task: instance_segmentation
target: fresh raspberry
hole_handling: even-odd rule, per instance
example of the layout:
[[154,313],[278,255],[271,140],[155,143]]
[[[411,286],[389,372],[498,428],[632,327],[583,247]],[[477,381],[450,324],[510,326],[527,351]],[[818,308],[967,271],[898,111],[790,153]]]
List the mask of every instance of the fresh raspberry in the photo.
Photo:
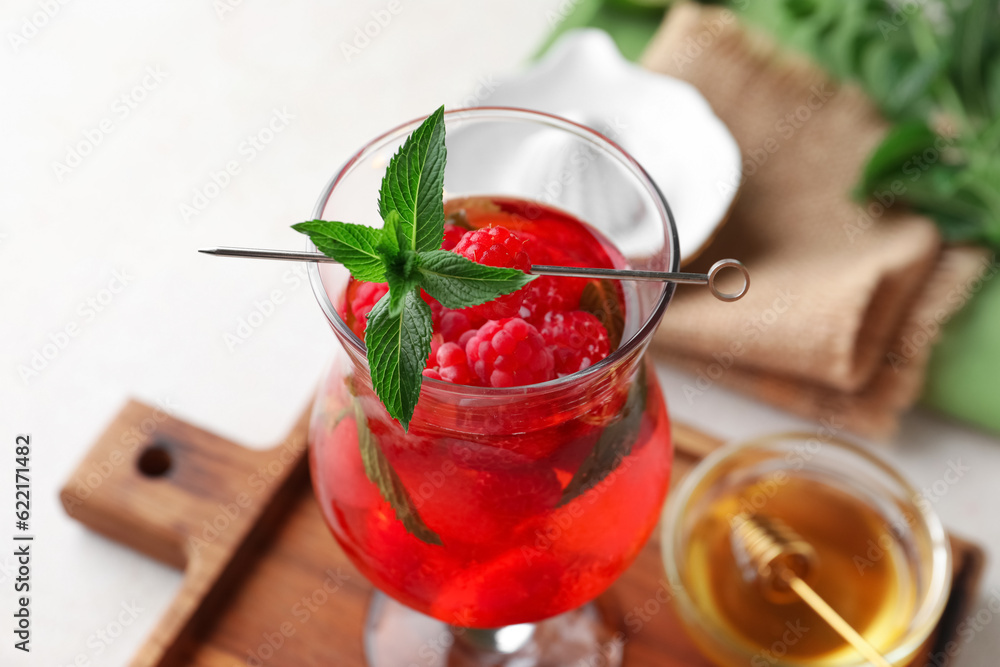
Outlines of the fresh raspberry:
[[520,318],[508,318],[497,321],[490,321],[483,325],[468,341],[465,348],[469,367],[485,386],[504,387],[527,385],[548,381],[555,377],[553,357],[537,329]]
[[[453,465],[445,468],[446,480],[439,486],[427,486],[427,481],[439,478],[442,462],[440,454],[436,453],[427,459],[427,471],[410,474],[405,470],[400,473],[403,483],[419,496],[421,513],[430,520],[433,516],[432,527],[447,545],[462,545],[463,551],[474,554],[472,560],[487,559],[511,549],[511,543],[517,543],[511,534],[527,519],[549,514],[558,503],[561,493],[559,481],[552,469],[517,456],[493,457],[486,470],[473,468],[460,459],[448,459]],[[434,443],[440,447],[446,439],[438,435]],[[484,447],[500,454],[507,453],[494,447]]]
[[442,304],[432,297],[425,291],[421,288],[420,293],[421,298],[427,303],[431,310],[432,316],[432,321],[434,330],[437,330],[442,316],[447,311]]
[[424,377],[449,382],[456,384],[477,385],[479,380],[474,377],[468,366],[466,354],[464,348],[454,342],[445,342],[440,333],[434,333],[431,342],[431,352],[426,366],[422,373]]
[[555,371],[560,377],[583,370],[603,359],[609,354],[610,346],[607,330],[593,314],[584,311],[552,312],[545,315],[540,333],[552,352],[555,362]]
[[352,329],[359,337],[363,338],[367,323],[367,317],[374,306],[388,291],[388,285],[384,283],[375,283],[351,280],[355,283],[350,305],[350,310],[353,317]]
[[436,332],[432,334],[430,345],[430,352],[423,371],[424,376],[439,380],[441,379],[436,356],[438,350],[444,341],[440,333]]
[[475,336],[479,329],[470,329],[463,333],[458,339],[457,343],[464,349],[470,339]]
[[440,378],[445,381],[457,384],[472,384],[473,377],[468,365],[466,353],[460,346],[453,342],[448,342],[441,345],[436,354],[436,359]]
[[[466,232],[452,250],[472,261],[489,266],[516,268],[526,272],[530,269],[531,261],[524,249],[522,241],[514,234],[504,227],[495,226]],[[524,296],[524,288],[511,294],[500,297],[492,301],[466,309],[486,319],[495,320],[517,316]]]
[[470,319],[469,314],[464,311],[459,311],[445,310],[442,315],[438,325],[438,329],[446,342],[457,342],[463,334],[474,327]]
[[565,277],[544,276],[537,278],[524,288],[524,297],[520,310],[520,316],[527,321],[537,326],[542,324],[547,313],[563,311],[573,311],[579,309],[581,296],[588,282],[586,279]]
[[444,232],[441,249],[446,250],[452,250],[458,243],[466,232],[466,230],[457,225],[445,223],[444,228]]
[[425,365],[429,368],[437,366],[436,358],[437,352],[441,345],[445,342],[440,333],[433,333],[431,340],[431,349],[427,364]]

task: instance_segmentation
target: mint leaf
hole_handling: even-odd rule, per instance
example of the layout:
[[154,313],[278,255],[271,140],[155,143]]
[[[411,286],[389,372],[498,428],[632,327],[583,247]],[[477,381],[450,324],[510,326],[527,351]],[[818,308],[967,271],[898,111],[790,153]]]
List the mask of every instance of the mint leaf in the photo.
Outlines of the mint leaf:
[[595,487],[620,465],[625,458],[630,454],[640,432],[642,420],[646,407],[648,390],[645,365],[641,365],[631,387],[619,419],[605,427],[600,434],[592,450],[577,470],[564,490],[556,507],[562,507]]
[[451,251],[437,250],[419,254],[416,269],[420,286],[447,308],[459,309],[480,304],[519,290],[537,277],[513,268],[492,267],[476,263]]
[[418,254],[408,250],[400,251],[396,256],[386,259],[386,280],[389,286],[389,314],[394,317],[399,315],[405,296],[418,285],[415,269],[417,262]]
[[405,242],[400,244],[400,248],[415,251],[435,250],[440,248],[443,237],[444,214],[443,209],[443,183],[446,158],[445,131],[442,106],[427,118],[407,139],[390,161],[380,189],[379,211],[384,221],[394,209],[400,216],[400,228]]
[[365,335],[372,385],[389,414],[407,429],[418,401],[433,330],[430,307],[421,298],[420,286],[446,307],[457,309],[480,304],[516,291],[535,278],[518,270],[480,265],[454,253],[440,251],[444,228],[443,186],[446,157],[444,112],[442,106],[424,120],[402,145],[390,161],[380,187],[378,206],[385,225],[380,230],[346,223],[317,220],[300,223],[292,227],[309,236],[320,251],[343,264],[357,280],[388,283],[389,290],[369,313]]
[[379,248],[384,257],[393,257],[399,254],[401,247],[405,245],[405,238],[402,231],[401,224],[402,219],[397,210],[393,209],[384,217],[384,226],[382,232],[382,237]]
[[415,289],[406,292],[401,310],[393,316],[390,311],[390,295],[385,295],[378,301],[369,314],[365,336],[372,383],[376,393],[390,415],[406,429],[413,414],[420,392],[423,369],[429,356],[432,331],[432,317],[430,309]]
[[368,426],[367,419],[359,401],[353,398],[354,414],[357,427],[358,440],[365,472],[367,477],[379,490],[381,495],[394,511],[396,516],[403,524],[407,531],[426,543],[436,545],[443,545],[440,537],[425,524],[407,490],[387,459],[376,439]]
[[313,220],[292,225],[293,229],[307,235],[321,252],[343,264],[356,279],[373,282],[382,282],[385,277],[383,254],[379,249],[383,234],[381,230],[361,225],[335,221]]

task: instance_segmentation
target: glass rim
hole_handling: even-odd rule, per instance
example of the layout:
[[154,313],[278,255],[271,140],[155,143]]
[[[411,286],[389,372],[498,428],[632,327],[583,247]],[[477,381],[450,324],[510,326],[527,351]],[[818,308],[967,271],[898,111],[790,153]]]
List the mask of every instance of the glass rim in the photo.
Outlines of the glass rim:
[[[518,107],[484,106],[449,110],[444,112],[445,117],[490,119],[535,122],[569,132],[598,146],[619,161],[644,188],[657,207],[671,253],[669,271],[678,271],[680,264],[679,238],[674,218],[666,198],[642,166],[623,148],[600,132],[586,126],[553,114]],[[664,282],[657,302],[632,336],[604,359],[582,371],[537,384],[501,388],[461,385],[424,377],[421,384],[437,393],[470,396],[514,396],[560,388],[568,384],[597,376],[640,349],[656,330],[676,289],[675,283]],[[380,144],[390,138],[408,135],[428,116],[424,116],[396,126],[370,140],[342,164],[324,188],[313,210],[313,219],[321,219],[328,201],[338,185],[354,165]],[[327,319],[337,332],[341,340],[351,346],[355,352],[367,358],[365,344],[341,318],[323,284],[319,262],[307,265],[312,290]],[[315,245],[307,240],[307,250],[317,252]]]
[[[893,642],[885,656],[893,664],[905,658],[925,641],[942,616],[951,593],[952,553],[948,536],[939,517],[927,504],[912,501],[920,492],[890,463],[860,445],[838,437],[800,431],[788,431],[757,437],[749,440],[730,442],[709,454],[678,484],[668,499],[662,515],[661,551],[671,591],[682,610],[681,617],[691,615],[713,640],[740,655],[753,656],[757,652],[747,652],[747,646],[738,642],[732,633],[710,618],[693,602],[681,577],[677,562],[681,544],[681,520],[694,492],[710,473],[737,454],[755,448],[762,449],[783,441],[817,440],[857,456],[899,485],[929,536],[932,558],[926,593],[918,599],[910,627]],[[780,659],[774,667],[792,667],[793,663]],[[859,655],[859,662],[850,664],[857,667],[869,664]]]

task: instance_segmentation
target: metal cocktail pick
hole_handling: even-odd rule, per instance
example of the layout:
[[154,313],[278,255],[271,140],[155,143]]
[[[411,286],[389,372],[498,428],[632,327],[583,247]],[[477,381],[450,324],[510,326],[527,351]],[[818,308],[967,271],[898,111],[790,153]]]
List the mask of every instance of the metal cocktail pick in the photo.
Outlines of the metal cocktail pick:
[[[561,276],[626,280],[672,282],[682,284],[703,284],[708,286],[711,292],[717,299],[728,302],[739,300],[748,292],[750,281],[749,272],[740,261],[733,259],[725,259],[714,263],[707,274],[680,272],[667,272],[539,265],[532,265],[529,272],[533,275]],[[227,247],[217,247],[198,250],[203,253],[222,256],[280,260],[328,263],[339,263],[335,260],[321,253]],[[719,273],[726,268],[736,268],[743,277],[743,286],[735,292],[724,292],[716,284]]]
[[859,633],[822,598],[805,580],[816,561],[815,551],[787,525],[777,520],[758,515],[751,517],[744,513],[733,518],[731,523],[734,551],[738,561],[759,578],[765,597],[775,602],[790,602],[797,596],[811,608],[846,641],[852,645],[864,658],[877,667],[893,667],[890,663]]

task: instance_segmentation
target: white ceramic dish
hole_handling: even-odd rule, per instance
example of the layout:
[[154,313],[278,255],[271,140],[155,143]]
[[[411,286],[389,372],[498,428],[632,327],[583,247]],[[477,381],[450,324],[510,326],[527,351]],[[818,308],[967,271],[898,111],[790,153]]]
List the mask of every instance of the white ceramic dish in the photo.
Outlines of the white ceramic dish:
[[741,154],[735,139],[694,86],[679,80],[643,69],[625,60],[607,34],[597,29],[581,29],[565,34],[541,61],[518,76],[502,81],[491,94],[480,100],[480,105],[521,107],[547,112],[573,120],[605,134],[635,157],[661,189],[671,207],[679,232],[682,262],[692,259],[707,245],[725,219],[736,195],[741,176]]

